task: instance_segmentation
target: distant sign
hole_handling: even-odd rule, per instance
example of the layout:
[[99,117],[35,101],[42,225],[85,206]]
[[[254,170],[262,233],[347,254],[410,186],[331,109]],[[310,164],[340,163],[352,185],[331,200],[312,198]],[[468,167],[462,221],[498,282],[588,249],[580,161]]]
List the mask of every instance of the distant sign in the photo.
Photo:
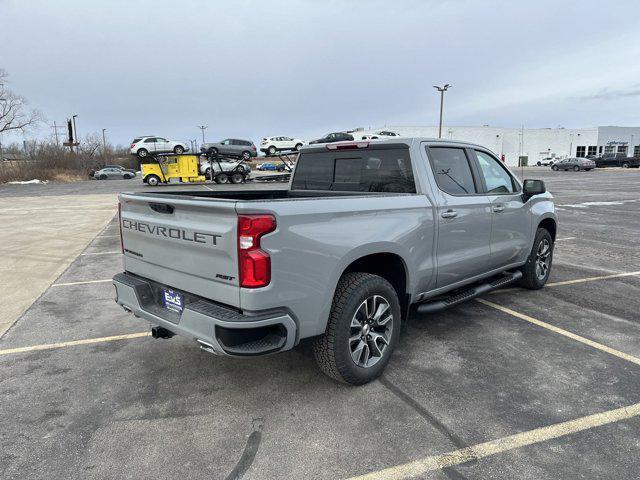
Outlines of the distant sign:
[[605,144],[607,145],[628,145],[628,142],[626,141],[610,141]]

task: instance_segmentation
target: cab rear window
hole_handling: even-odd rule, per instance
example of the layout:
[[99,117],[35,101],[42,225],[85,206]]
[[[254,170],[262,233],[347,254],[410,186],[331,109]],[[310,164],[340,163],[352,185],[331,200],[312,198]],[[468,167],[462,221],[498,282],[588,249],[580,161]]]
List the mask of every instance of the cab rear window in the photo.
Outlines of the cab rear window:
[[301,154],[296,167],[291,189],[296,190],[326,190],[337,191],[415,193],[416,189],[408,149],[362,149],[343,151],[331,151]]

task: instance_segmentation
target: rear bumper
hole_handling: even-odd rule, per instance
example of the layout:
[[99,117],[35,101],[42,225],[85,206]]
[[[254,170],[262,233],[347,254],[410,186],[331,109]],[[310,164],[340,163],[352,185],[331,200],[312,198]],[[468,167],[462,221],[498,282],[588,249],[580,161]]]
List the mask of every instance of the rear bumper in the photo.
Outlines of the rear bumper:
[[162,327],[176,334],[195,341],[205,350],[216,354],[239,357],[265,355],[290,349],[296,344],[297,324],[287,310],[272,310],[247,314],[205,299],[182,292],[186,300],[182,313],[173,312],[162,307],[158,298],[158,291],[163,286],[157,283],[129,273],[120,273],[113,277],[113,283],[116,289],[116,302],[126,310],[156,326]]

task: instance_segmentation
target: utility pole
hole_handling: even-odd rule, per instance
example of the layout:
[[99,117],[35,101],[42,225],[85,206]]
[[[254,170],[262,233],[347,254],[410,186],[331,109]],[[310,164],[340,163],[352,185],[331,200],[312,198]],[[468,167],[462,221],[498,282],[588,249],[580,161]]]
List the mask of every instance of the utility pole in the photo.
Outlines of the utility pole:
[[197,127],[202,130],[202,142],[204,145],[205,141],[204,132],[208,127],[209,126],[201,125]]
[[438,138],[442,138],[442,132],[443,114],[444,92],[448,90],[452,85],[448,84],[446,84],[441,87],[437,86],[432,86],[440,92],[440,110],[439,127],[439,131]]
[[59,128],[64,129],[64,127],[62,126],[57,126],[56,120],[55,122],[54,120],[54,125],[50,127],[53,129],[54,129],[54,135],[56,143],[56,146],[59,146],[58,129]]
[[103,155],[106,155],[106,141],[105,134],[106,128],[104,128],[102,129],[103,147]]
[[76,122],[75,120],[78,115],[76,114],[75,113],[72,117],[73,127],[73,132],[74,140],[73,138],[74,143],[79,144],[79,141],[77,133]]

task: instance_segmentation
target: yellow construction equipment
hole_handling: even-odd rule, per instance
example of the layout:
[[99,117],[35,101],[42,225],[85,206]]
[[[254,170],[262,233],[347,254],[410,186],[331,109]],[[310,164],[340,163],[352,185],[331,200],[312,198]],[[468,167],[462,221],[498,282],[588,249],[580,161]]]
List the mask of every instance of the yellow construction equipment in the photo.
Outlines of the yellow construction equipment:
[[171,155],[167,156],[161,155],[155,155],[148,159],[154,163],[146,163],[141,165],[142,178],[144,183],[153,186],[163,183],[191,183],[206,182],[206,177],[199,172],[199,157],[196,155],[182,154],[180,155]]

